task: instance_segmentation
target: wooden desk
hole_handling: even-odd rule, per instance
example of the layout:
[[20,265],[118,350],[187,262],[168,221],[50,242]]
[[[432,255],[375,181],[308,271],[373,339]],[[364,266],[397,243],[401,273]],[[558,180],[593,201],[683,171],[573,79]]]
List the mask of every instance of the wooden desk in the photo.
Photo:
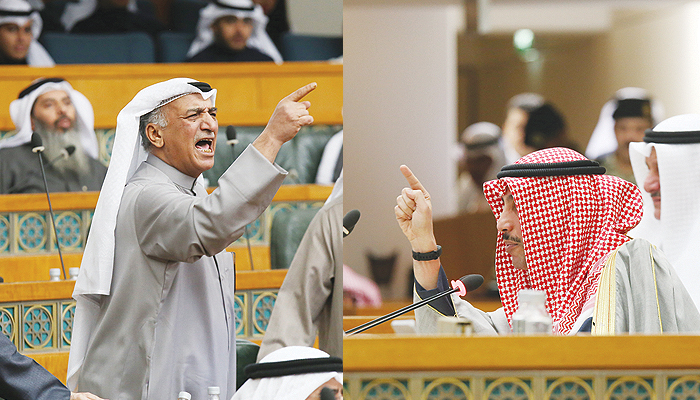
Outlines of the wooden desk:
[[396,335],[360,335],[344,338],[344,378],[346,382],[346,399],[354,400],[372,398],[377,393],[394,393],[386,399],[402,398],[423,399],[429,398],[510,399],[699,399],[700,393],[700,336],[627,336],[605,337],[581,336],[571,337],[531,336],[477,337]]

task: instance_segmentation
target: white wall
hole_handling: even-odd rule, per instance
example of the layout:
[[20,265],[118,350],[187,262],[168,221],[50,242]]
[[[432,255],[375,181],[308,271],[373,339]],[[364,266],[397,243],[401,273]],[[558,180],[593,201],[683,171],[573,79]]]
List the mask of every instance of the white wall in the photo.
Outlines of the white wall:
[[326,36],[341,36],[343,28],[342,24],[343,20],[343,0],[287,0],[287,10],[291,31],[298,34],[302,34]]
[[642,15],[621,17],[607,36],[609,49],[610,81],[615,89],[627,86],[642,86],[665,105],[666,117],[684,113],[700,113],[700,2],[693,2]]
[[387,254],[397,249],[400,254],[398,277],[394,284],[402,293],[407,284],[405,277],[410,267],[410,247],[395,220],[393,208],[397,196],[406,183],[399,170],[401,164],[408,164],[430,192],[433,199],[434,214],[438,216],[452,213],[455,209],[452,188],[455,179],[454,162],[447,157],[456,134],[457,86],[456,36],[464,15],[460,4],[445,0],[427,5],[398,0],[393,1],[345,0],[343,13],[344,23],[344,210],[359,209],[363,215],[353,233],[344,240],[344,262],[369,277],[365,253]]

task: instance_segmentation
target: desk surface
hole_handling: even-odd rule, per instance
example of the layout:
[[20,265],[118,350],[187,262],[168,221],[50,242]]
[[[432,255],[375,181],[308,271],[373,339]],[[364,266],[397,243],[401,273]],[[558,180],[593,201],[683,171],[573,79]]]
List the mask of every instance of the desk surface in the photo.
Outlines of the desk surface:
[[700,336],[675,335],[661,336],[653,335],[605,336],[502,336],[498,337],[476,336],[469,337],[457,336],[374,335],[361,334],[344,338],[344,371],[349,372],[388,371],[444,371],[467,370],[532,370],[555,369],[560,370],[587,369],[700,369]]

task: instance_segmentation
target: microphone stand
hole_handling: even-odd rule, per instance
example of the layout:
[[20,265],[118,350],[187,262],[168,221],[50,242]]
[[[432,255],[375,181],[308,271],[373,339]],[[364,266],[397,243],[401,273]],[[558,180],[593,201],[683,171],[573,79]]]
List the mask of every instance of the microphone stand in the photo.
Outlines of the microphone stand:
[[64,263],[62,256],[61,248],[60,244],[58,240],[58,233],[55,222],[54,214],[52,209],[52,205],[50,199],[49,191],[44,168],[44,163],[42,153],[44,150],[44,146],[37,146],[32,149],[32,151],[37,153],[39,157],[40,164],[42,175],[44,185],[47,197],[52,225],[54,231],[56,244],[61,264],[63,275],[64,280],[68,279],[67,278]]
[[457,287],[434,295],[415,303],[409,305],[388,314],[343,332],[348,335],[353,335],[359,333],[399,316],[440,298],[460,291],[460,287]]
[[[236,133],[235,129],[232,125],[226,128],[226,133],[227,139],[226,143],[230,146],[233,156],[235,157],[234,145],[239,142],[236,138]],[[249,234],[246,224],[244,227],[244,233],[249,254],[249,260],[251,268],[251,271],[254,270],[252,251],[250,243]]]

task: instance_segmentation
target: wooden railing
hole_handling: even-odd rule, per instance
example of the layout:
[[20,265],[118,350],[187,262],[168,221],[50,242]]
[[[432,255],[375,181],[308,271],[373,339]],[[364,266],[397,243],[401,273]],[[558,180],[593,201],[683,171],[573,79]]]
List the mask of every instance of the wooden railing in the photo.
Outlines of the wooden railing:
[[95,128],[115,128],[118,112],[130,101],[139,90],[154,83],[177,77],[187,77],[211,84],[217,91],[216,104],[219,110],[218,117],[220,125],[265,126],[278,102],[294,90],[312,81],[319,83],[317,89],[305,98],[312,102],[312,114],[317,124],[342,124],[343,84],[343,65],[313,62],[289,62],[281,65],[270,63],[218,63],[196,64],[142,64],[60,65],[50,68],[28,68],[24,66],[3,66],[0,82],[0,130],[14,130],[9,114],[9,104],[32,80],[42,77],[62,77],[89,99],[95,110]]
[[[12,237],[0,241],[0,276],[7,282],[34,281],[44,281],[49,279],[49,268],[60,268],[60,261],[56,250],[46,249],[34,252],[30,251],[9,252],[6,244],[2,251],[4,240],[16,240]],[[48,210],[46,196],[42,194],[14,194],[12,195],[0,195],[0,218],[7,220],[10,226],[13,219],[19,220],[21,215],[38,212],[43,216]],[[310,202],[321,203],[328,197],[332,190],[332,186],[318,185],[283,185],[273,199],[273,208],[283,203]],[[52,193],[52,206],[56,214],[66,211],[76,211],[75,215],[85,216],[95,208],[99,194],[95,192],[87,193]],[[252,242],[251,247],[255,269],[270,269],[270,250],[269,243]],[[251,270],[248,249],[243,240],[239,240],[227,249],[236,253],[236,263],[238,271]],[[63,258],[66,270],[71,267],[79,267],[82,259],[82,245],[71,249],[63,249]],[[17,227],[13,229],[7,228],[8,236],[12,236]],[[44,232],[45,240],[53,236],[48,232]],[[88,229],[86,225],[79,229]]]
[[[74,307],[74,302],[71,298],[75,281],[60,281],[58,282],[32,282],[0,284],[0,312],[3,320],[8,311],[14,310],[16,320],[12,321],[9,331],[14,333],[13,340],[19,349],[25,354],[33,358],[61,381],[65,382],[69,350],[69,344],[61,344],[43,348],[29,349],[24,340],[25,333],[22,321],[27,317],[22,311],[33,306],[39,306],[43,310],[58,309],[62,306]],[[237,271],[236,280],[237,313],[242,314],[250,313],[255,307],[253,297],[258,296],[265,296],[276,293],[283,282],[286,275],[287,270],[273,270],[269,271]],[[59,339],[55,340],[61,342],[64,331],[72,327],[72,313],[59,313],[50,318],[52,326],[49,331]],[[255,330],[255,322],[250,317],[237,323],[245,324],[237,335],[259,343],[262,337],[262,333],[250,336],[245,334]],[[242,312],[240,306],[248,310]]]

